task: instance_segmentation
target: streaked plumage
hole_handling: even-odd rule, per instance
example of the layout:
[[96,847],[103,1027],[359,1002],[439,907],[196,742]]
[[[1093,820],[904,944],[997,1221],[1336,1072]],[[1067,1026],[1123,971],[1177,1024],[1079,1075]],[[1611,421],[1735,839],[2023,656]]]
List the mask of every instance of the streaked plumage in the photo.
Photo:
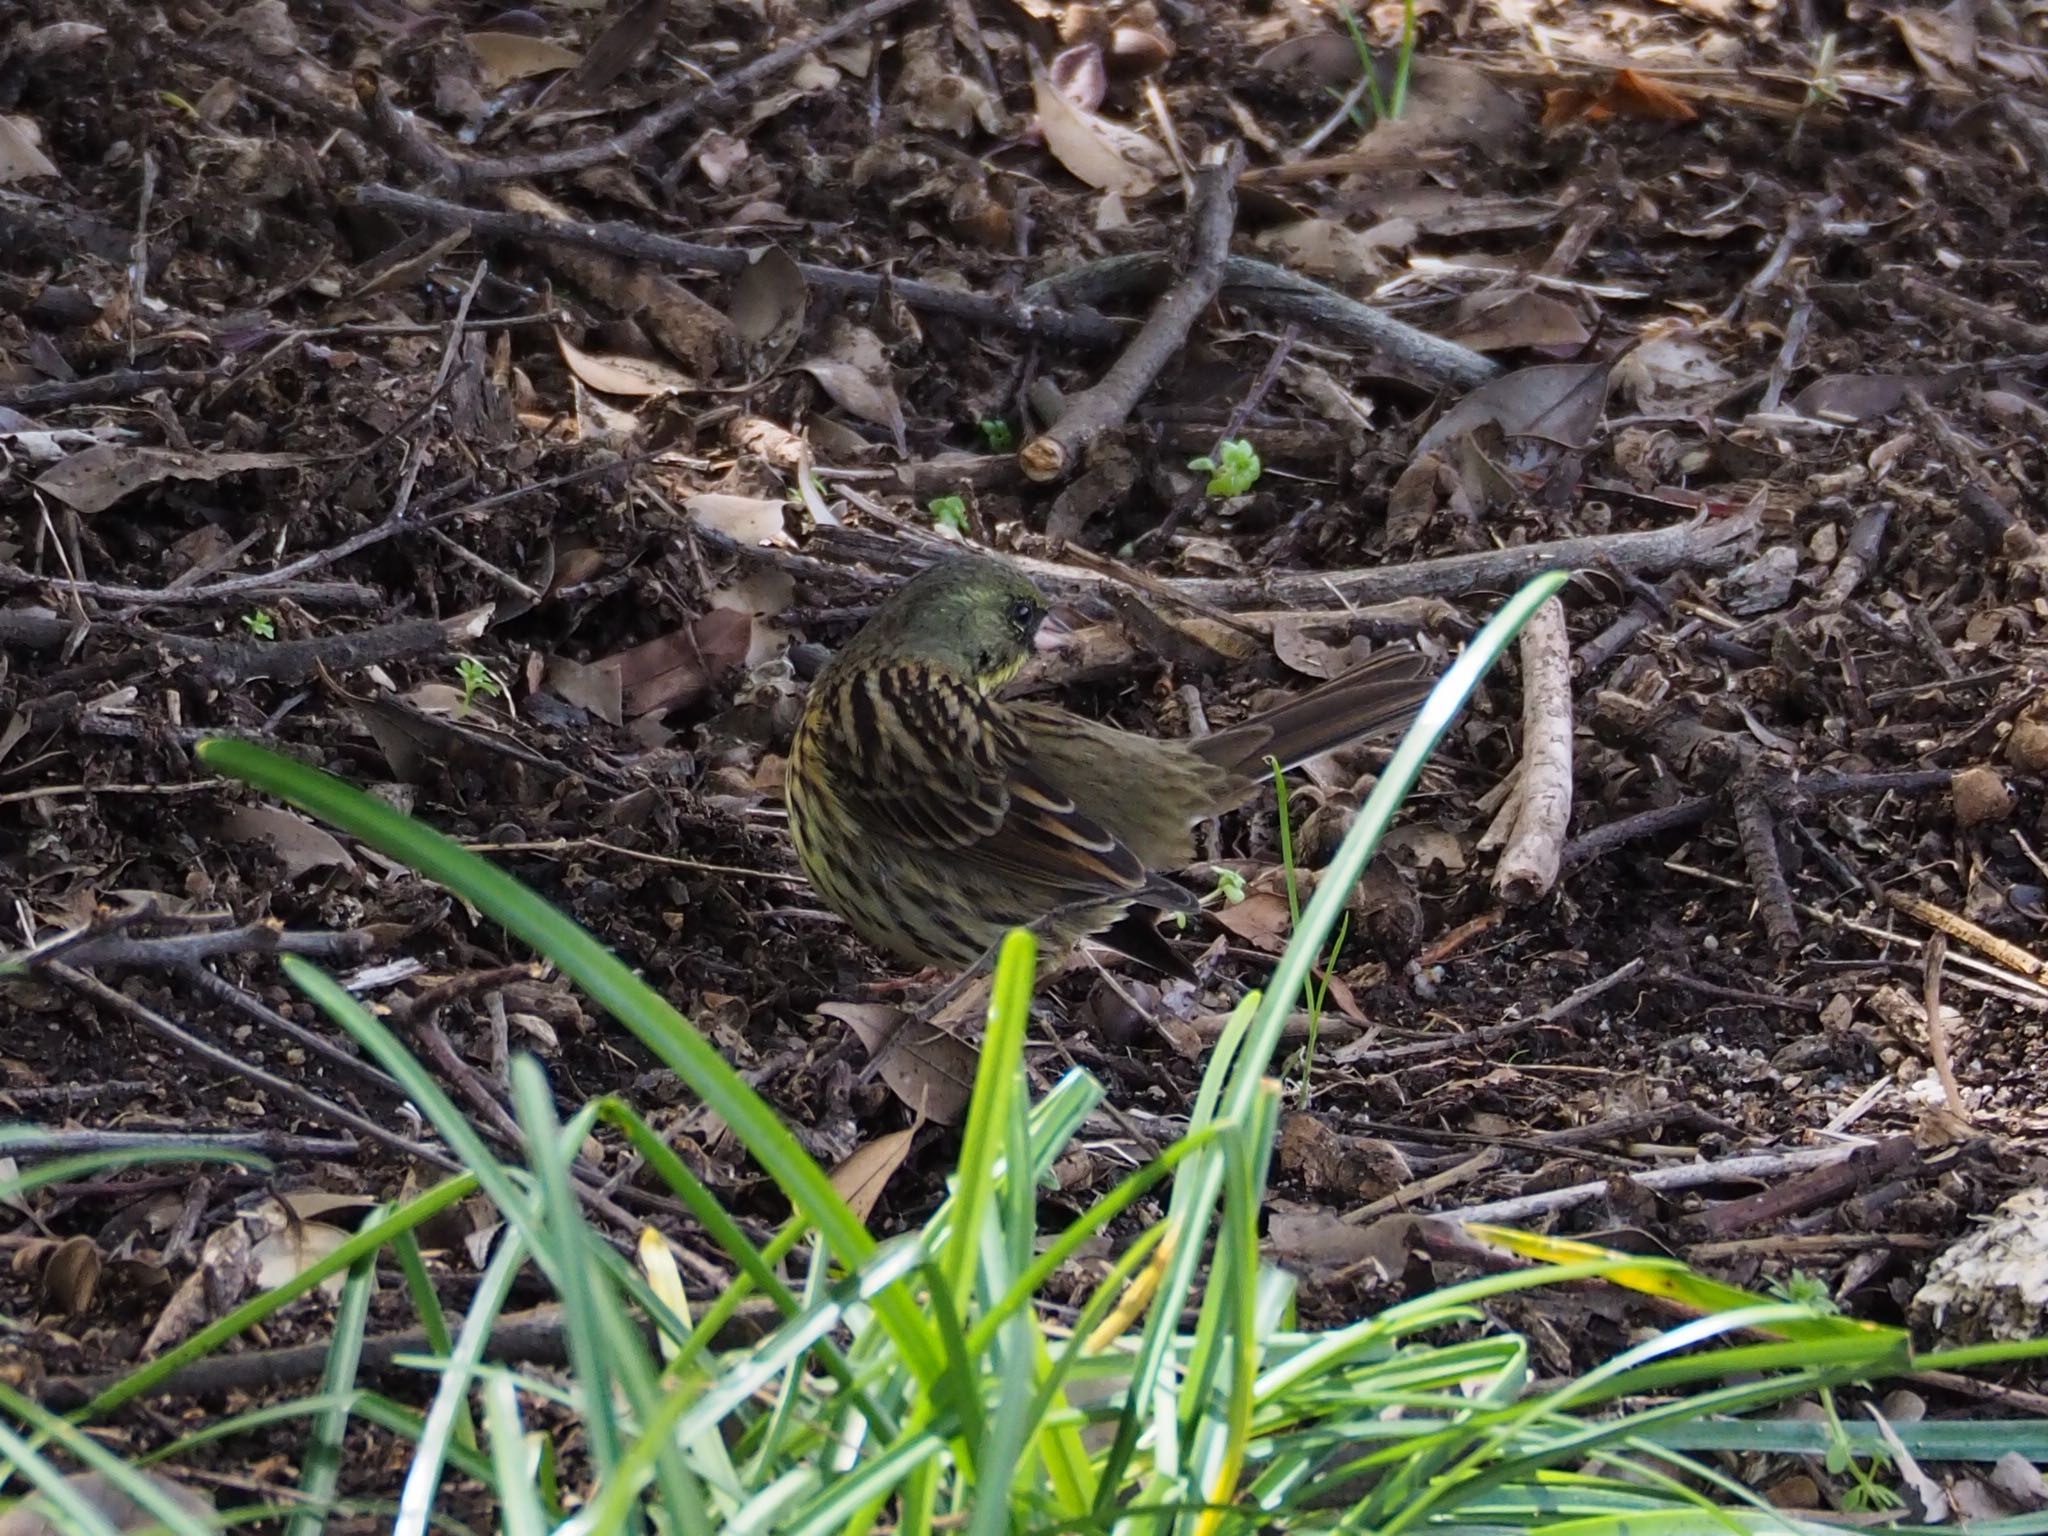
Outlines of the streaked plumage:
[[1091,934],[1167,969],[1180,966],[1150,924],[1159,911],[1192,910],[1192,893],[1156,872],[1192,862],[1194,824],[1244,803],[1266,780],[1269,755],[1288,765],[1406,724],[1431,686],[1426,664],[1413,652],[1393,651],[1262,716],[1196,740],[1162,740],[1106,726],[1048,705],[996,698],[1033,649],[1049,606],[1023,574],[995,560],[967,556],[934,566],[896,592],[814,682],[794,743],[786,779],[790,825],[802,865],[822,898],[869,941],[912,962],[955,969],[972,964],[1011,927],[1037,922],[1043,949],[1054,954]]

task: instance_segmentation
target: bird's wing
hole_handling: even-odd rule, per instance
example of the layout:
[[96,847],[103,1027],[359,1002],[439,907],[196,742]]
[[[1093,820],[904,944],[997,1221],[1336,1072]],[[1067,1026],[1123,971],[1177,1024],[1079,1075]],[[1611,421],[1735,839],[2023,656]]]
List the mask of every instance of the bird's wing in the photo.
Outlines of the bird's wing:
[[912,664],[869,668],[849,677],[831,702],[833,734],[845,747],[835,766],[834,787],[850,815],[878,831],[1005,875],[1051,886],[1070,899],[1131,894],[1146,887],[1147,873],[1134,853],[1032,767],[1022,740],[997,705],[967,683]]

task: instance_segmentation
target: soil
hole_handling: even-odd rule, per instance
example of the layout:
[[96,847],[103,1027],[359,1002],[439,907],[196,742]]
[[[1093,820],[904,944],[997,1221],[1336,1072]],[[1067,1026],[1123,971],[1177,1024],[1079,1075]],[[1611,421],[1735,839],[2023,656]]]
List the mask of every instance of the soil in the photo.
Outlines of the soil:
[[[1268,1233],[1314,1324],[1341,1320],[1486,1261],[1435,1213],[1463,1213],[1685,1260],[1742,1286],[1816,1282],[1858,1316],[1903,1323],[1936,1256],[2043,1174],[2048,824],[2042,518],[2048,135],[2040,19],[1861,6],[1422,7],[1418,64],[1400,117],[1317,134],[1359,74],[1342,27],[1304,6],[911,4],[756,78],[746,68],[840,13],[827,5],[131,7],[25,0],[0,48],[0,863],[19,944],[87,931],[0,992],[0,1096],[23,1121],[75,1131],[270,1135],[271,1171],[129,1169],[36,1191],[9,1236],[14,1349],[52,1379],[127,1368],[210,1238],[267,1199],[389,1199],[433,1176],[422,1128],[281,975],[273,921],[391,1015],[482,1120],[501,1112],[507,1051],[538,1054],[565,1112],[605,1092],[638,1104],[739,1215],[772,1224],[776,1194],[640,1044],[434,885],[209,773],[195,743],[235,735],[331,770],[492,856],[594,932],[693,1019],[827,1164],[914,1128],[871,1211],[877,1232],[916,1225],[941,1197],[957,1134],[926,1097],[972,1060],[973,1022],[876,1072],[851,1021],[885,1020],[904,978],[810,895],[783,834],[780,775],[805,684],[891,587],[958,535],[1025,559],[1098,622],[1024,686],[1087,713],[1165,735],[1217,727],[1393,642],[1448,659],[1518,581],[1403,574],[1414,563],[1590,536],[1602,549],[1565,591],[1575,729],[1569,838],[1555,882],[1504,901],[1489,831],[1522,753],[1525,659],[1510,653],[1451,731],[1358,897],[1308,1052],[1291,1038]],[[1041,1084],[1077,1063],[1103,1079],[1113,1110],[1061,1166],[1048,1211],[1080,1207],[1172,1135],[1227,1011],[1268,973],[1288,916],[1271,803],[1204,833],[1210,911],[1174,937],[1201,984],[1075,961],[1048,984],[1030,1054]],[[1483,385],[1272,306],[1236,277],[1062,482],[1028,481],[1014,451],[1117,356],[1029,315],[1033,302],[1128,338],[1153,301],[1128,288],[1089,306],[1029,286],[1128,252],[1165,252],[1167,287],[1199,277],[1187,187],[1216,193],[1205,150],[1245,139],[1233,245],[1460,346],[1510,382]],[[482,211],[604,221],[717,249],[666,265],[402,211],[376,187]],[[1307,878],[1388,753],[1384,743],[1318,761],[1289,797]],[[1499,1316],[1540,1340],[1546,1370],[1583,1369],[1641,1319],[1530,1299]],[[717,1259],[602,1137],[620,1206]],[[1623,535],[1699,520],[1697,558],[1636,565]],[[435,1271],[459,1305],[481,1262],[477,1234],[450,1227]],[[1263,473],[1231,496],[1188,463],[1247,440]],[[216,1491],[265,1485],[283,1443],[223,1452]],[[50,1278],[52,1254],[84,1237],[102,1265],[87,1295]],[[175,1397],[122,1426],[138,1451],[175,1429]],[[2016,1375],[1977,1393],[2038,1410],[2047,1383]],[[366,1454],[358,1491],[390,1491],[392,1458]],[[634,126],[684,100],[696,107],[643,144]],[[583,145],[583,164],[502,165]]]

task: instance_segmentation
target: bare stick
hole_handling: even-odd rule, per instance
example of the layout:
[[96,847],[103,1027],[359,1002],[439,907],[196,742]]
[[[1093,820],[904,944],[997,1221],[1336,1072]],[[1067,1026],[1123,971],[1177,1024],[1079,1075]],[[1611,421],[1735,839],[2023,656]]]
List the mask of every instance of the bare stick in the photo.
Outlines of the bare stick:
[[1028,478],[1043,483],[1070,474],[1080,454],[1097,438],[1122,426],[1163,368],[1182,349],[1197,319],[1218,295],[1236,213],[1236,181],[1243,164],[1242,144],[1235,142],[1211,150],[1199,173],[1190,211],[1190,253],[1183,277],[1160,299],[1126,349],[1095,385],[1070,399],[1056,423],[1021,448],[1018,460]]
[[[748,250],[705,244],[653,233],[624,222],[584,223],[553,220],[540,215],[484,209],[375,183],[351,189],[345,199],[358,206],[421,220],[436,227],[468,227],[480,237],[555,244],[605,253],[670,269],[685,268],[735,275],[753,264]],[[798,270],[814,288],[864,299],[896,298],[915,309],[1081,346],[1101,347],[1116,344],[1123,332],[1101,315],[1066,310],[1052,304],[1002,300],[911,279],[798,263]]]
[[1562,604],[1554,596],[1537,610],[1519,636],[1524,699],[1520,790],[1514,828],[1494,873],[1494,889],[1506,901],[1519,904],[1539,899],[1553,888],[1559,873],[1572,805],[1573,729],[1569,640]]
[[181,1052],[198,1057],[219,1070],[259,1083],[270,1091],[293,1101],[321,1118],[339,1124],[411,1158],[456,1174],[464,1171],[461,1162],[440,1149],[399,1136],[374,1121],[216,1047],[92,975],[59,962],[46,967],[44,972],[74,991],[90,997],[131,1019]]
[[[1854,1148],[1837,1146],[1744,1156],[1656,1169],[1630,1175],[1630,1183],[1655,1192],[1675,1192],[1738,1178],[1771,1179],[1847,1160],[1856,1153]],[[1604,1179],[1435,1214],[1437,1220],[1519,1225],[1541,1216],[1559,1213],[1611,1193],[1611,1181]]]
[[1733,810],[1739,845],[1758,900],[1763,923],[1772,948],[1782,955],[1798,949],[1801,933],[1777,841],[1776,820],[1760,784],[1747,775],[1734,787]]
[[780,46],[702,86],[685,91],[624,132],[605,139],[549,153],[464,162],[456,170],[463,184],[544,177],[587,169],[636,154],[691,117],[778,74],[826,46],[907,7],[913,0],[868,0],[808,36]]
[[1948,943],[1945,933],[1937,932],[1931,939],[1924,955],[1924,984],[1923,1003],[1932,1060],[1950,1112],[1958,1121],[1967,1126],[1971,1117],[1953,1070],[1946,1027],[1942,1017],[1941,984]]
[[1454,596],[1473,591],[1509,589],[1547,570],[1603,567],[1656,572],[1684,566],[1712,569],[1733,565],[1745,548],[1756,523],[1745,517],[1710,522],[1700,519],[1659,529],[1619,535],[1598,535],[1349,571],[1275,573],[1267,577],[1186,579],[1167,583],[1175,595],[1219,606],[1291,606],[1328,608],[1333,599],[1346,604],[1367,605],[1420,596]]
[[[1272,317],[1299,321],[1306,332],[1325,342],[1370,349],[1395,374],[1433,388],[1470,389],[1504,372],[1500,364],[1467,347],[1432,335],[1321,284],[1270,263],[1234,255],[1225,261],[1222,300]],[[1093,306],[1128,293],[1154,291],[1171,281],[1172,266],[1165,255],[1154,252],[1112,257],[1031,285],[1021,296],[1028,302],[1065,306]]]

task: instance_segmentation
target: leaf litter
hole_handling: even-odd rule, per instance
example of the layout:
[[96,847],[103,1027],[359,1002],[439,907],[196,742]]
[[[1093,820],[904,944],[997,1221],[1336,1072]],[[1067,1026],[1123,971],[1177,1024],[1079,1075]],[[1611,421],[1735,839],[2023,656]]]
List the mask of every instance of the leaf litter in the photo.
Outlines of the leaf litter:
[[[1690,5],[1653,27],[1606,7],[1425,16],[1408,111],[1377,123],[1352,39],[1307,9],[974,3],[972,36],[889,20],[632,143],[634,125],[823,18],[706,19],[673,7],[455,13],[443,39],[371,15],[244,6],[204,49],[112,9],[31,0],[7,50],[0,275],[0,579],[0,804],[22,937],[51,938],[107,905],[366,935],[365,998],[402,1006],[449,968],[484,979],[527,958],[422,883],[195,772],[190,742],[226,730],[275,742],[500,855],[696,1015],[891,1231],[919,1219],[974,1072],[975,1006],[920,1026],[872,990],[901,978],[851,940],[793,875],[777,799],[800,689],[904,570],[952,546],[929,503],[970,498],[973,528],[1079,601],[1118,591],[1070,662],[1025,684],[1118,724],[1186,735],[1396,640],[1448,655],[1498,600],[1517,552],[1566,542],[1586,555],[1567,604],[1577,672],[1574,820],[1555,897],[1503,911],[1483,839],[1516,775],[1519,695],[1509,666],[1459,725],[1353,909],[1326,1003],[1281,1069],[1306,1102],[1281,1156],[1274,1237],[1304,1276],[1304,1317],[1353,1317],[1434,1271],[1405,1212],[1556,1198],[1527,1221],[1657,1243],[1747,1284],[1815,1271],[1865,1316],[1903,1318],[1930,1261],[2019,1188],[2047,1130],[2036,1090],[2044,919],[2039,532],[2045,104],[2033,17],[1856,16],[1829,41],[1802,31],[1802,8]],[[1041,1083],[1076,1061],[1150,1114],[1184,1113],[1212,1024],[1264,973],[1289,916],[1271,802],[1202,832],[1197,889],[1232,871],[1250,892],[1172,935],[1205,969],[1199,990],[1069,966],[1049,979],[1031,1062]],[[1490,384],[1444,383],[1239,269],[1068,487],[1030,487],[1014,452],[1117,354],[1060,337],[1018,297],[1045,278],[1093,285],[1056,319],[1136,327],[1189,250],[1184,176],[1228,136],[1249,144],[1232,251],[1506,365]],[[29,1116],[219,1130],[288,1113],[267,1089],[191,1070],[88,998],[45,980],[0,1002],[0,1063]],[[1892,1177],[1849,1191],[1748,1177],[1692,1196],[1648,1183],[1655,1169],[1919,1131],[1938,1096],[1922,1002],[1926,922],[1869,891],[1912,897],[1959,925],[1942,1001],[1978,1146],[1930,1137]],[[479,988],[440,1015],[459,1060],[489,1079],[509,1048],[536,1049],[564,1096],[614,1090],[658,1107],[669,1087],[621,1034]],[[205,1323],[195,1278],[248,1281],[240,1188],[206,1190],[176,1251],[141,1180],[31,1212],[70,1239],[122,1218],[181,1303],[171,1332]],[[83,1366],[128,1364],[169,1299],[139,1275],[52,1259],[54,1243],[12,1277],[27,1317],[40,1284],[82,1309]],[[231,1021],[168,968],[129,979],[157,1008],[330,1092],[305,1050]],[[479,697],[447,651],[363,660],[360,636],[424,615],[488,613],[462,648],[513,697]],[[392,1198],[417,1170],[388,1145],[281,1161],[282,1185]],[[505,209],[583,233],[614,220],[734,254],[702,263],[482,229]],[[1380,766],[1371,750],[1312,764],[1291,795],[1296,830],[1338,824]],[[760,1198],[727,1140],[679,1105],[674,1135],[721,1194]],[[1246,495],[1207,498],[1186,466],[1228,438],[1252,442],[1265,471]],[[1632,537],[1731,524],[1723,554],[1644,570],[1625,563]],[[291,677],[190,665],[194,644],[262,646],[311,643]],[[396,117],[372,121],[329,60],[375,58]],[[441,226],[353,204],[374,183],[452,204]],[[451,1290],[468,1284],[492,1237],[473,1227],[433,1250]],[[232,988],[271,996],[274,962],[254,946],[211,962]],[[1149,1152],[1118,1125],[1069,1176],[1102,1179]],[[1344,596],[1410,562],[1469,562],[1368,603]],[[1396,5],[1367,14],[1384,91]],[[1560,1335],[1599,1352],[1625,1319]],[[1103,262],[1147,254],[1150,289]]]

